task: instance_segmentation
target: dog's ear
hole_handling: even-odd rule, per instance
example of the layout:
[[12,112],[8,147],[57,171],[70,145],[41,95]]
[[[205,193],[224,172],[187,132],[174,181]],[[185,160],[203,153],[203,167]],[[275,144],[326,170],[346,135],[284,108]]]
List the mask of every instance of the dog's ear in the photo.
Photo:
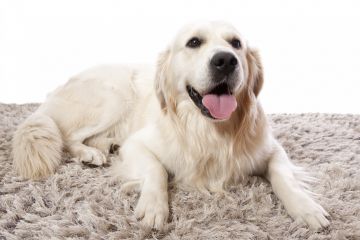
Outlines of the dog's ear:
[[170,50],[169,49],[159,54],[158,58],[155,79],[155,91],[161,106],[161,109],[165,110],[166,106],[166,97],[164,93],[164,92],[168,70],[168,64],[170,52]]
[[257,97],[262,88],[263,84],[263,69],[259,54],[257,50],[252,49],[248,49],[247,51],[246,58],[248,63],[248,67],[249,87],[251,87],[255,96]]

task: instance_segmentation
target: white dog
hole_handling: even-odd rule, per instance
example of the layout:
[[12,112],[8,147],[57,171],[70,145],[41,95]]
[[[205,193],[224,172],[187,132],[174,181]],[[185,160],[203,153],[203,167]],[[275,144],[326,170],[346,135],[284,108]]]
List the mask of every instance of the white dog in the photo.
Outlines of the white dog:
[[166,51],[161,54],[156,68],[115,66],[102,66],[87,71],[76,76],[50,94],[45,102],[18,129],[14,136],[13,145],[14,168],[24,177],[36,179],[52,174],[60,163],[63,149],[67,150],[73,157],[90,164],[101,165],[107,162],[107,156],[111,146],[121,145],[119,154],[122,160],[113,166],[115,171],[124,181],[140,184],[141,194],[135,212],[147,227],[161,228],[166,222],[169,214],[167,189],[168,173],[173,174],[176,182],[185,186],[194,187],[198,190],[216,192],[225,190],[230,185],[237,184],[248,175],[264,175],[270,182],[274,191],[293,218],[302,220],[315,229],[329,225],[326,211],[310,197],[304,183],[305,175],[291,163],[283,149],[273,137],[268,126],[266,117],[257,99],[263,83],[262,67],[257,52],[249,47],[236,30],[228,24],[217,22],[190,25],[184,27]]

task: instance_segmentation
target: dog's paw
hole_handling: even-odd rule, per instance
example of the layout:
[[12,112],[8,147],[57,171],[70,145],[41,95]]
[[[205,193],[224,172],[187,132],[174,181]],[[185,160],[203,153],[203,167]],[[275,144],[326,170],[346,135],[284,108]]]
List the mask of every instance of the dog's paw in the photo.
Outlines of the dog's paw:
[[154,228],[158,230],[162,229],[167,221],[169,213],[168,203],[167,201],[167,197],[160,193],[142,193],[140,197],[137,205],[135,209],[135,215],[137,219],[141,219],[141,223],[146,227],[150,228]]
[[112,154],[119,154],[120,145],[116,144],[111,144],[109,148],[109,153]]
[[90,148],[90,147],[81,151],[79,156],[78,158],[80,162],[87,164],[93,165],[100,166],[106,163],[107,161],[106,156],[99,150],[94,148]]
[[296,205],[295,205],[289,209],[288,208],[289,213],[295,220],[299,220],[302,222],[306,223],[310,228],[314,230],[318,230],[322,228],[327,227],[330,223],[328,219],[329,215],[323,208],[322,206],[317,203],[312,199],[310,197],[303,199],[299,199],[299,200]]

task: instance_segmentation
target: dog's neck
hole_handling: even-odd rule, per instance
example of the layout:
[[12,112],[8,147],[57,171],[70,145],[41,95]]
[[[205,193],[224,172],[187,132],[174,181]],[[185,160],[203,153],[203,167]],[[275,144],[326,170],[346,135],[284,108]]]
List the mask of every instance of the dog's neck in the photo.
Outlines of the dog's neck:
[[[252,152],[256,151],[258,146],[263,146],[259,144],[264,138],[263,134],[266,126],[266,118],[260,105],[255,101],[247,101],[242,99],[237,110],[234,112],[229,120],[221,122],[215,122],[205,117],[193,106],[186,102],[178,105],[175,112],[167,112],[164,116],[163,124],[170,124],[167,126],[175,131],[172,139],[176,139],[176,144],[181,146],[180,148],[189,159],[183,159],[184,168],[189,168],[194,170],[189,172],[193,174],[185,176],[178,176],[182,181],[195,178],[199,180],[190,180],[193,182],[198,182],[199,186],[206,183],[213,182],[214,186],[205,186],[205,188],[216,188],[220,186],[226,186],[241,179],[245,179],[245,175],[238,175],[246,171],[237,170],[239,167],[248,169],[249,174],[253,165],[253,159],[248,158],[248,156],[253,156]],[[223,172],[223,169],[232,169],[231,172]],[[241,160],[241,164],[236,162]]]

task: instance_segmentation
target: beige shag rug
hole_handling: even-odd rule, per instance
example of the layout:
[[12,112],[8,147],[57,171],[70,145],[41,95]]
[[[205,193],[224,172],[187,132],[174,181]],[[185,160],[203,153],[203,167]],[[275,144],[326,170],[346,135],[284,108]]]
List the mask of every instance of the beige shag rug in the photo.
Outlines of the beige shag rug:
[[286,213],[282,205],[272,191],[270,185],[261,178],[253,177],[247,183],[231,188],[228,199],[220,195],[207,196],[197,192],[187,192],[170,186],[170,203],[171,215],[167,227],[163,232],[159,232],[143,229],[132,214],[137,201],[138,193],[126,194],[120,192],[120,183],[113,183],[108,176],[106,167],[93,168],[72,162],[66,157],[56,174],[43,181],[34,181],[24,180],[16,175],[12,169],[11,148],[11,138],[16,126],[37,108],[38,104],[14,105],[0,104],[0,239],[174,239],[355,239],[360,239],[360,115],[319,114],[282,114],[269,116],[275,134],[296,164],[304,167],[320,180],[313,187],[314,192],[321,194],[320,202],[331,215],[331,226],[319,232],[311,231],[305,226],[293,221]]

